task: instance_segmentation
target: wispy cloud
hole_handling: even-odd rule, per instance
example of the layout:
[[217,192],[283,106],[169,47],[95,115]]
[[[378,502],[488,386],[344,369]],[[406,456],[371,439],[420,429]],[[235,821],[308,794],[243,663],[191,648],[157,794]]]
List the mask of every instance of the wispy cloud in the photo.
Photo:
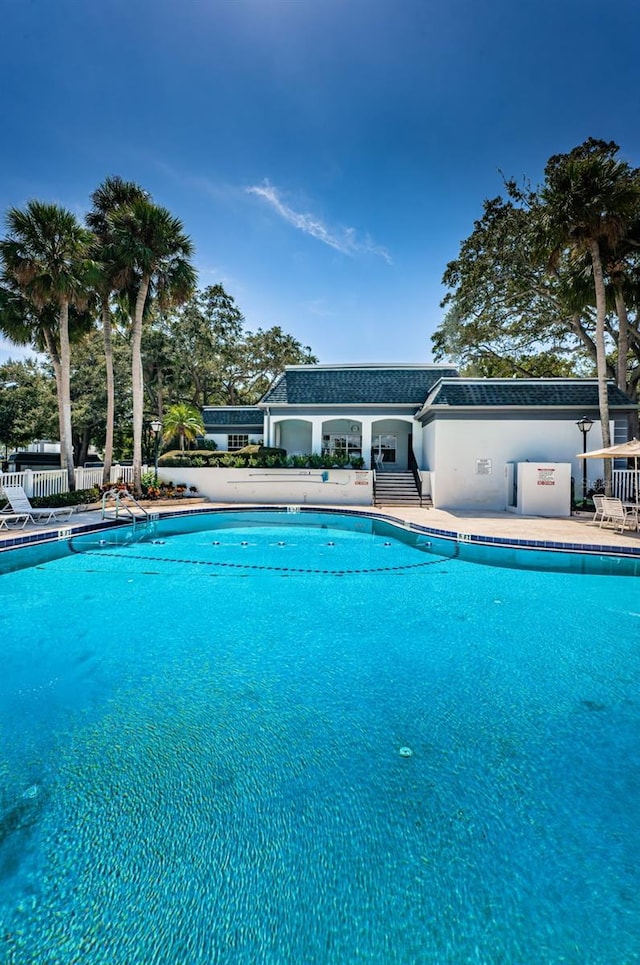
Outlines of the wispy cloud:
[[310,314],[324,318],[332,317],[335,313],[328,308],[324,299],[315,299],[315,300],[301,304],[303,309]]
[[285,221],[304,233],[346,255],[371,254],[381,257],[389,264],[393,262],[387,250],[375,244],[369,236],[359,238],[355,229],[350,227],[342,228],[333,228],[325,224],[322,220],[310,213],[296,211],[285,203],[274,186],[265,180],[264,184],[246,188],[247,193],[258,197],[270,205]]

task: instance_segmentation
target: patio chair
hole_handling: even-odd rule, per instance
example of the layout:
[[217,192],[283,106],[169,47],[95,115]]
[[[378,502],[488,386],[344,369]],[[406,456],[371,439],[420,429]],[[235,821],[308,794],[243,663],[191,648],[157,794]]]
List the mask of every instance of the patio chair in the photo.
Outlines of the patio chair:
[[2,511],[0,514],[0,529],[7,528],[5,529],[17,528],[22,519],[22,525],[18,527],[23,529],[31,518],[30,513],[20,513],[6,512]]
[[604,523],[611,522],[615,530],[620,527],[621,534],[625,528],[638,529],[638,518],[637,507],[625,506],[619,498],[603,497],[602,516],[600,523],[600,528]]
[[74,507],[64,507],[58,508],[40,507],[36,508],[32,506],[22,486],[4,486],[3,491],[13,514],[27,515],[31,521],[48,523],[60,519],[69,519],[73,512]]
[[594,494],[592,498],[594,503],[595,511],[592,522],[596,523],[602,521],[603,513],[603,502],[605,497],[602,495]]

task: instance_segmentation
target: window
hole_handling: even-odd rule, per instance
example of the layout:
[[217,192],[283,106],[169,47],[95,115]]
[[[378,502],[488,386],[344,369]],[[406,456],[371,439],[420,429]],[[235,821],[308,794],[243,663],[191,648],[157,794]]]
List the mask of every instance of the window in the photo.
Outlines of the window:
[[229,434],[227,438],[227,445],[228,451],[233,451],[238,450],[248,445],[248,434]]
[[358,433],[338,433],[323,435],[322,450],[326,453],[334,453],[347,456],[361,456],[361,435]]
[[394,435],[374,435],[372,442],[372,454],[374,461],[377,454],[380,455],[384,463],[396,463],[397,459],[397,437]]

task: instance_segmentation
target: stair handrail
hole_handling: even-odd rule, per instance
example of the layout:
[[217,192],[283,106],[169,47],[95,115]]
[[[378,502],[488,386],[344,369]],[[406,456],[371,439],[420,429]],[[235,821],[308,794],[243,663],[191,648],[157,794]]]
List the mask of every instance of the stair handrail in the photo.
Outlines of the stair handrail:
[[420,500],[420,504],[422,505],[423,494],[422,489],[422,482],[423,484],[422,476],[412,447],[410,443],[408,453],[408,467],[413,475]]
[[[145,508],[141,506],[132,494],[125,488],[115,487],[104,492],[102,498],[102,519],[107,518],[106,502],[108,498],[113,498],[115,503],[113,518],[117,520],[121,509],[127,513],[131,519],[135,520],[141,518],[149,519],[149,514]],[[121,505],[121,499],[129,499],[139,511],[140,515],[134,513],[130,505]]]

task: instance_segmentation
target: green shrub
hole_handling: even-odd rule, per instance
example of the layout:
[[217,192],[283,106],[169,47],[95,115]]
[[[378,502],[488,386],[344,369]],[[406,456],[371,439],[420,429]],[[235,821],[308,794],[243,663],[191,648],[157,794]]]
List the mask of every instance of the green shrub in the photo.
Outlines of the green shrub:
[[96,502],[100,499],[100,490],[96,487],[91,489],[77,490],[73,492],[69,492],[54,494],[44,497],[33,497],[30,501],[34,508],[44,507],[59,508],[70,506],[81,505]]
[[345,454],[336,452],[294,455],[287,457],[286,450],[278,447],[267,447],[256,445],[248,445],[242,449],[232,452],[203,449],[186,451],[174,450],[163,454],[157,462],[161,468],[208,468],[212,467],[233,468],[310,468],[314,469],[345,468],[363,469],[365,460],[360,456],[349,457]]
[[254,455],[271,455],[285,457],[286,455],[286,450],[279,447],[269,447],[258,444],[248,444],[248,445],[236,451],[236,453],[244,453]]
[[156,482],[155,474],[154,470],[149,470],[141,474],[141,487],[143,492],[150,487],[154,486]]

